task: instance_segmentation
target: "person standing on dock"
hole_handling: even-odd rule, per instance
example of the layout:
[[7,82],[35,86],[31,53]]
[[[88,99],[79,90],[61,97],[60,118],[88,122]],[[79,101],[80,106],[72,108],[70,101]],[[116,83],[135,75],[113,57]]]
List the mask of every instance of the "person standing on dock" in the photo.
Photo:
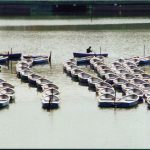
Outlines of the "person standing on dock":
[[91,47],[90,45],[89,48],[85,49],[87,50],[87,54],[88,53],[92,52]]

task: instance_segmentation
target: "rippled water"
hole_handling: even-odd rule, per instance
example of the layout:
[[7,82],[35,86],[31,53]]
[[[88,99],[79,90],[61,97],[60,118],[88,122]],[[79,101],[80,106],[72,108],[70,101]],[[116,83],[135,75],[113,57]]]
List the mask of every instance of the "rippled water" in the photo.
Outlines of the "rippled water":
[[[6,80],[15,86],[16,96],[15,102],[9,105],[9,108],[0,110],[0,117],[1,121],[0,126],[0,148],[149,148],[150,144],[149,140],[150,134],[149,128],[150,124],[150,113],[145,103],[141,104],[136,108],[130,109],[106,109],[98,108],[95,93],[88,90],[88,88],[80,85],[76,82],[72,81],[70,77],[63,73],[62,65],[67,60],[73,57],[73,51],[80,51],[84,52],[90,44],[95,52],[99,52],[100,45],[103,52],[109,53],[109,58],[105,61],[113,61],[118,58],[122,57],[143,56],[143,47],[146,46],[146,55],[150,55],[149,47],[150,39],[150,30],[135,30],[88,30],[88,28],[85,30],[69,30],[59,31],[47,30],[43,31],[21,30],[0,30],[0,52],[8,51],[12,48],[13,52],[21,52],[24,54],[42,54],[49,55],[50,51],[52,51],[52,68],[48,65],[38,66],[32,67],[33,70],[51,80],[59,86],[61,94],[61,103],[59,109],[51,111],[46,111],[41,108],[41,103],[40,99],[41,93],[38,93],[35,88],[29,87],[27,83],[23,83],[16,77],[15,70],[15,66],[16,62],[13,62],[13,68],[12,72],[3,66],[0,77]],[[7,23],[7,20],[3,20],[3,24]],[[149,72],[149,67],[146,67],[147,72]],[[22,24],[20,21],[18,24]],[[89,68],[86,69],[88,72]]]

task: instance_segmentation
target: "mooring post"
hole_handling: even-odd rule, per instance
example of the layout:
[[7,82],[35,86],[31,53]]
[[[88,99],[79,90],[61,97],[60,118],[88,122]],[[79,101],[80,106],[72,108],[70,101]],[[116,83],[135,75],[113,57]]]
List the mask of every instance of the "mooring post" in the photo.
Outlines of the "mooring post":
[[49,61],[50,67],[51,65],[51,61],[52,51],[50,51]]
[[7,61],[8,71],[9,69],[9,50],[8,52],[8,57]]
[[[11,74],[12,72],[12,59],[11,61]],[[11,49],[11,55],[12,53],[12,47]]]

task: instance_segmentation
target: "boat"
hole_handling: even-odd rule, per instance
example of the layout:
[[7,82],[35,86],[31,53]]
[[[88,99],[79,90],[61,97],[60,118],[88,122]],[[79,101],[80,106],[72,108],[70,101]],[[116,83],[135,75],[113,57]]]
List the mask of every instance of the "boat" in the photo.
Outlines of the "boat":
[[48,56],[46,55],[23,55],[23,58],[27,59],[30,58],[40,58],[38,57],[48,58]]
[[1,79],[0,78],[0,83],[7,82],[5,80]]
[[38,90],[42,90],[42,86],[46,84],[52,83],[53,82],[49,80],[44,78],[38,78],[36,81],[36,85],[38,89]]
[[150,78],[150,74],[144,73],[142,73],[142,75],[141,73],[139,77],[144,80],[147,80],[145,79],[149,80]]
[[120,62],[116,61],[115,61],[112,63],[112,67],[119,66],[124,67]]
[[106,87],[112,88],[112,86],[108,83],[104,81],[101,82],[96,84],[95,83],[96,91],[100,91],[98,90],[102,88],[108,88]]
[[68,61],[63,64],[63,68],[64,72],[66,72],[66,68],[71,65],[75,65],[77,64],[71,61]]
[[95,57],[94,55],[94,57],[90,59],[90,65],[91,69],[95,70],[94,69],[94,63],[99,62],[104,62],[103,56],[100,56],[103,58]]
[[118,108],[129,108],[137,106],[139,102],[139,96],[135,94],[132,94],[124,96],[115,102],[115,106]]
[[126,95],[135,94],[139,96],[139,101],[138,99],[139,103],[142,103],[143,102],[143,98],[144,94],[143,91],[137,88],[135,88],[127,90]]
[[98,97],[98,106],[101,107],[114,107],[115,106],[115,102],[116,98],[114,95],[110,94],[105,93],[107,94],[102,94],[99,96]]
[[109,73],[104,75],[106,80],[106,82],[111,83],[109,84],[114,84],[114,79],[118,78],[119,76],[117,74],[113,73]]
[[70,65],[66,66],[66,71],[67,75],[71,76],[71,70],[74,69],[78,69],[78,66],[76,65]]
[[33,65],[44,64],[48,64],[48,57],[44,57],[40,56],[41,57],[37,57],[33,59]]
[[123,78],[129,81],[130,82],[134,77],[135,79],[135,76],[129,73],[126,73],[122,75],[122,79]]
[[107,66],[101,61],[98,61],[94,63],[93,66],[95,72],[98,72],[98,70],[97,70],[99,66],[102,66],[100,65],[105,66],[103,65]]
[[141,58],[139,61],[138,65],[140,66],[149,65],[150,63],[150,57],[149,56],[147,57]]
[[20,76],[21,80],[26,81],[28,81],[28,76],[32,74],[34,74],[32,73],[34,72],[29,69],[24,69],[20,71]]
[[92,77],[91,76],[90,74],[83,72],[82,72],[78,74],[79,83],[81,84],[88,85],[88,78]]
[[58,90],[60,88],[58,86],[53,83],[50,83],[42,85],[42,91],[46,91],[45,90],[50,88],[54,88]]
[[136,63],[130,61],[126,61],[123,65],[125,67],[133,66],[137,66]]
[[102,78],[104,81],[105,79],[106,74],[108,74],[113,73],[111,74],[115,73],[111,70],[109,69],[99,69],[98,72],[98,76]]
[[48,95],[57,95],[57,97],[60,93],[57,89],[53,88],[49,88],[45,90],[44,90],[42,94],[43,98],[44,97]]
[[118,62],[122,64],[126,62],[126,59],[122,58],[120,58],[115,61]]
[[71,70],[71,75],[72,79],[76,80],[77,82],[78,80],[78,74],[84,72],[80,69],[76,68],[72,69]]
[[96,86],[95,85],[103,81],[102,79],[95,77],[91,76],[93,77],[89,77],[88,80],[88,82],[89,88],[93,90],[94,92],[96,90]]
[[126,94],[126,91],[130,89],[138,88],[138,86],[132,83],[128,82],[126,83],[125,83],[121,85],[123,94]]
[[18,61],[17,65],[16,63],[16,68],[23,67],[21,66],[26,67],[30,68],[29,64],[28,64],[25,62]]
[[145,84],[141,84],[140,83],[139,88],[145,92],[150,91],[150,84],[148,83],[143,83]]
[[113,88],[107,87],[101,87],[103,88],[99,88],[97,92],[96,90],[96,94],[99,95],[106,94],[110,94],[114,96],[115,96],[115,90]]
[[21,62],[27,63],[29,66],[30,68],[33,64],[33,59],[31,58],[24,59],[26,58],[22,59]]
[[42,108],[47,109],[54,109],[59,107],[60,99],[55,95],[48,95],[46,96],[41,98],[42,106]]
[[10,97],[10,101],[14,100],[15,98],[15,93],[14,89],[10,88],[6,87],[8,88],[5,88],[1,90],[0,91],[0,95],[3,94],[8,95]]
[[120,65],[112,65],[111,69],[114,71],[118,70],[122,70],[120,69],[124,70],[123,69],[126,70],[125,67],[124,67]]
[[0,64],[4,64],[8,62],[8,57],[6,56],[0,56]]
[[13,88],[14,90],[14,86],[6,82],[2,82],[1,84],[0,82],[0,89],[9,88]]
[[4,94],[0,94],[0,108],[2,108],[8,106],[10,101],[10,97],[8,95]]
[[139,75],[145,72],[139,69],[134,69],[129,71],[136,76],[141,76]]
[[17,66],[16,69],[16,73],[18,78],[21,78],[20,73],[21,71],[26,70],[30,71],[30,68],[25,66]]
[[120,91],[122,91],[122,85],[126,83],[129,83],[126,79],[119,77],[117,79],[116,77],[113,81],[114,85],[114,87]]
[[23,53],[7,53],[3,54],[5,53],[2,54],[1,52],[0,56],[7,57],[8,57],[9,60],[19,60],[21,58],[22,54]]
[[89,53],[77,52],[73,52],[73,56],[76,57],[81,57],[94,56],[101,56],[108,57],[108,54],[106,53],[96,53],[98,54],[94,53]]
[[42,78],[40,75],[33,73],[31,74],[29,74],[28,77],[28,81],[30,85],[35,86],[36,86],[36,80]]
[[116,73],[120,75],[121,77],[123,74],[130,73],[124,69],[118,69],[120,70],[116,70]]
[[132,83],[138,86],[146,83],[144,80],[138,78],[134,78],[131,80],[131,84]]
[[133,65],[128,66],[125,68],[128,68],[126,69],[130,71],[134,69],[139,69],[140,70],[137,66]]

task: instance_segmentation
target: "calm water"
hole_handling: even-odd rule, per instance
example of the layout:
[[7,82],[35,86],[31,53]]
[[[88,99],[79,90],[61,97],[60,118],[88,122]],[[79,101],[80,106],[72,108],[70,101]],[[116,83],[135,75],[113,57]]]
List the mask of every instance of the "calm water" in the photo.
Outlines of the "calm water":
[[[72,57],[72,51],[84,51],[90,44],[95,52],[99,52],[99,47],[101,46],[103,52],[109,53],[109,57],[106,61],[112,61],[121,57],[143,56],[143,46],[145,43],[146,51],[146,55],[150,55],[150,30],[101,30],[71,30],[58,31],[48,30],[43,31],[21,30],[20,31],[13,29],[15,30],[0,30],[0,52],[8,51],[12,48],[14,52],[21,52],[24,54],[44,54],[49,55],[50,51],[52,51],[52,69],[49,65],[37,66],[31,68],[36,72],[51,80],[60,87],[61,97],[61,103],[59,109],[51,111],[46,111],[41,108],[41,103],[40,99],[41,93],[38,93],[35,88],[29,87],[27,83],[23,83],[16,77],[15,70],[15,62],[13,62],[13,71],[8,70],[7,67],[3,67],[0,74],[0,78],[4,79],[15,86],[16,96],[15,102],[9,105],[9,108],[0,110],[0,117],[1,121],[0,126],[0,148],[150,148],[150,144],[149,140],[150,136],[150,132],[149,128],[150,124],[150,113],[145,103],[141,104],[136,108],[130,109],[102,109],[97,107],[96,97],[94,92],[89,91],[87,87],[80,86],[77,82],[73,82],[70,77],[63,73],[62,65],[67,60]],[[1,20],[4,25],[13,23],[16,20]],[[21,21],[16,23],[25,25]],[[149,67],[146,67],[146,71],[149,72]],[[41,21],[41,25],[46,22]],[[115,20],[110,20],[110,22]]]

